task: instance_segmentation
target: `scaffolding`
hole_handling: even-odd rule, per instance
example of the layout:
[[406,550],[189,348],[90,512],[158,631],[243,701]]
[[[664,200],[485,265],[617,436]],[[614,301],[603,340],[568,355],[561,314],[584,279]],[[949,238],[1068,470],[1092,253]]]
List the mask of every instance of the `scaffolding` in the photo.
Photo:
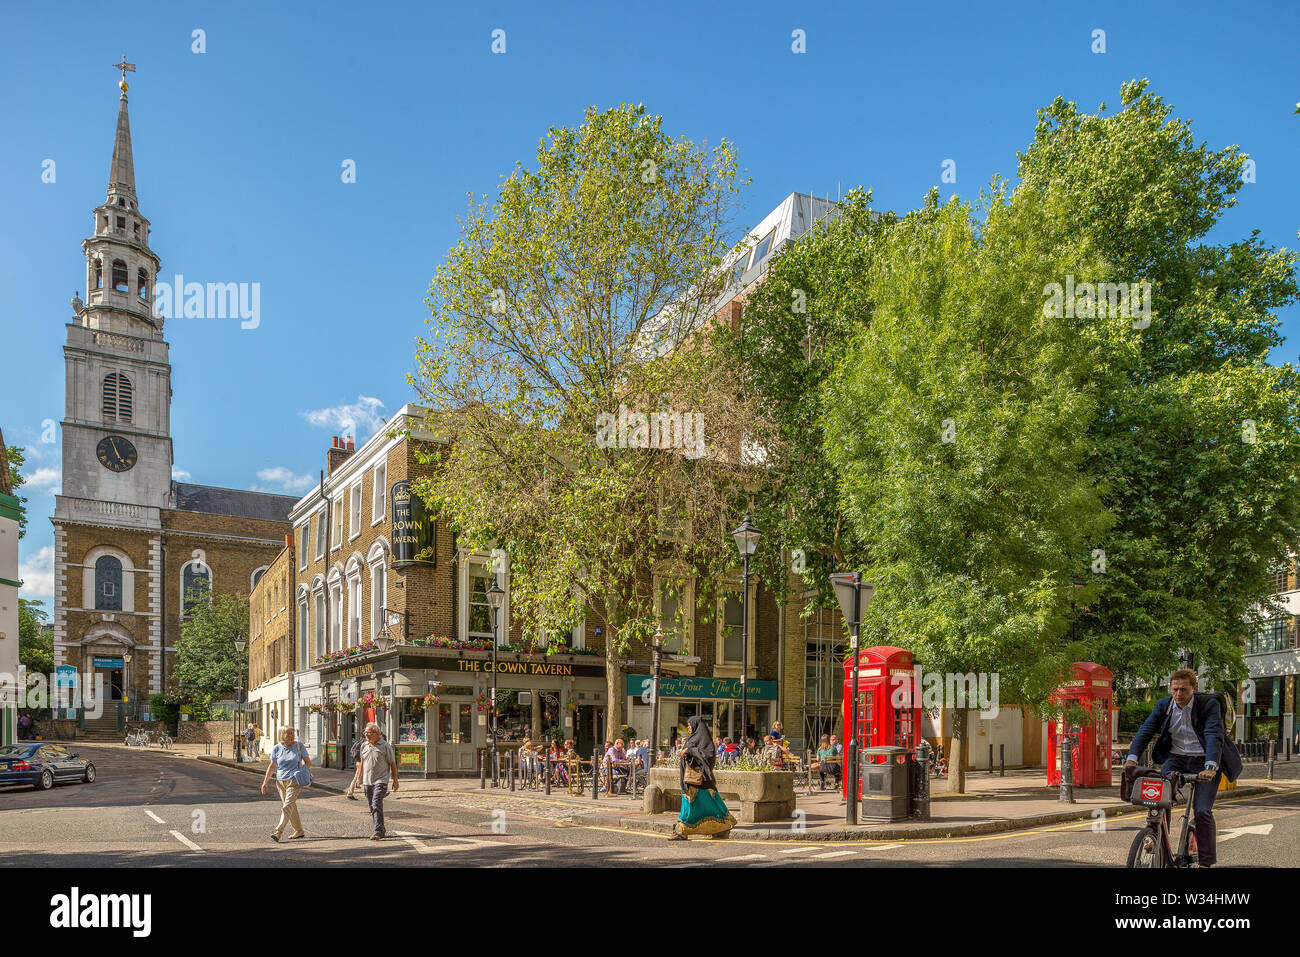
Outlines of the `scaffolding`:
[[[820,608],[803,620],[804,646],[804,673],[800,709],[806,746],[815,750],[822,734],[834,733],[840,718],[843,676],[843,659],[847,651],[846,635],[834,608]],[[805,606],[821,596],[816,589],[805,591],[801,596]]]

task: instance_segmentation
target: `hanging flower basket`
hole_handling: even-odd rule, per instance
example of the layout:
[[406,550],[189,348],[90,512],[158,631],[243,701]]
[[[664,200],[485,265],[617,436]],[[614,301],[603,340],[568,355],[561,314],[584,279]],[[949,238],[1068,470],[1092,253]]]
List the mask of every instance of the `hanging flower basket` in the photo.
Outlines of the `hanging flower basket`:
[[369,709],[382,710],[387,710],[389,706],[389,701],[388,697],[374,694],[375,693],[367,693],[361,699],[359,703],[360,707]]
[[439,700],[438,694],[434,693],[428,693],[421,699],[417,699],[418,703],[417,710],[423,710],[431,708],[435,706]]
[[568,700],[565,705],[566,710],[571,712],[575,712],[578,710],[578,706],[577,702],[573,700]]
[[335,706],[335,710],[340,713],[345,714],[350,714],[356,709],[357,705],[353,702],[340,702]]
[[489,711],[491,707],[487,694],[480,694],[475,700],[476,712],[481,713]]
[[309,713],[314,714],[321,714],[326,708],[319,704],[313,704],[308,706]]

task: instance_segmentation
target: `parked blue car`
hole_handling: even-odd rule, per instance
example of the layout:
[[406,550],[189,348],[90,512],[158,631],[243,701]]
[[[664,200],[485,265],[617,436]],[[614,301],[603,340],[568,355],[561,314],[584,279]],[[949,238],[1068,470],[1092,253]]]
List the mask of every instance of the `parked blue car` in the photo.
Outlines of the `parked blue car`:
[[40,790],[47,790],[61,782],[76,782],[93,783],[96,778],[96,767],[88,760],[60,745],[37,742],[0,746],[0,785],[28,784]]

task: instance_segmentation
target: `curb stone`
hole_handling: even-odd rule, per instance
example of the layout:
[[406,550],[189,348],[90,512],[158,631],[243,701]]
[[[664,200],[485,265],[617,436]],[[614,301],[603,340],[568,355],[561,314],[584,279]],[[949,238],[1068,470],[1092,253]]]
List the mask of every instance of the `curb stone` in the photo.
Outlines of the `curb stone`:
[[[1089,820],[1093,810],[1102,810],[1107,819],[1142,810],[1136,806],[1124,802],[1084,810],[1079,809],[953,826],[941,825],[913,828],[903,831],[890,828],[854,828],[844,827],[831,830],[808,830],[797,832],[787,829],[762,828],[752,830],[732,831],[732,836],[765,841],[849,841],[868,840],[898,842],[927,839],[973,836],[1031,829],[1051,824]],[[594,825],[661,833],[671,833],[674,819],[658,820],[620,817],[615,815],[591,815],[580,819],[571,817],[561,821],[566,826]],[[1270,793],[1273,789],[1262,787],[1235,788],[1232,795],[1242,797]]]

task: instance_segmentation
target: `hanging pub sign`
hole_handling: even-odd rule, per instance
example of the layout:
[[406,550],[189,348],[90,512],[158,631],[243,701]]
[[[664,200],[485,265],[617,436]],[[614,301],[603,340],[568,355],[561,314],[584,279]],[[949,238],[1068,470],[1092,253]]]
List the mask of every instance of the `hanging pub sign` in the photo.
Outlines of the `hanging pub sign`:
[[423,499],[411,489],[411,482],[406,480],[393,484],[391,489],[393,566],[436,566],[436,553],[435,522],[428,514]]

